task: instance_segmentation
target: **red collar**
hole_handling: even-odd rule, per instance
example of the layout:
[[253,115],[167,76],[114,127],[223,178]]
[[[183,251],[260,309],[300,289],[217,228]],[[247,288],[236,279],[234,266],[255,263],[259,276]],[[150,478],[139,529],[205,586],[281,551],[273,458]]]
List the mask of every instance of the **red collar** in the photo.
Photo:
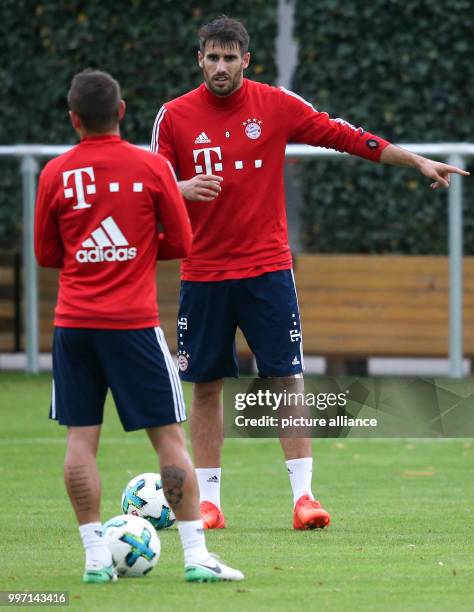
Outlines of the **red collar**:
[[121,137],[119,135],[113,134],[105,134],[101,135],[87,136],[83,138],[80,141],[82,145],[82,143],[95,142],[114,142],[121,141]]
[[200,87],[200,93],[203,100],[209,105],[216,109],[223,110],[233,109],[241,105],[245,100],[247,96],[248,84],[248,80],[244,78],[241,87],[228,96],[217,96],[210,91],[209,90],[204,83]]

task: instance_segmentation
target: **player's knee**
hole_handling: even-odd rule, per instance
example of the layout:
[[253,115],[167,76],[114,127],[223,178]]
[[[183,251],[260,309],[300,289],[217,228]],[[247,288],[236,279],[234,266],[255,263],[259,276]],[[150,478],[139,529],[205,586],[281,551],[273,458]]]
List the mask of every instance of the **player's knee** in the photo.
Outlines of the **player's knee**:
[[147,428],[147,433],[155,449],[159,453],[170,449],[174,450],[187,451],[186,443],[183,430],[180,422],[159,427]]
[[214,407],[218,408],[220,404],[221,393],[223,384],[222,378],[214,381],[202,383],[195,383],[193,387],[193,406],[198,408],[201,406],[209,407],[210,408]]
[[88,457],[96,455],[100,436],[100,426],[92,426],[88,427],[68,427],[67,448],[67,452],[66,459],[73,460],[73,457],[77,456]]

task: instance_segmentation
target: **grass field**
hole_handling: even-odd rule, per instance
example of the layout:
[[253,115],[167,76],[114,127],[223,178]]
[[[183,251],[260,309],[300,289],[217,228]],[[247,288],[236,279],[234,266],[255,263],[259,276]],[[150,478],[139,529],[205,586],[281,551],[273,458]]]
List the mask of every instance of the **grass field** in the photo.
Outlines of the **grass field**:
[[[276,440],[228,440],[225,445],[223,499],[229,529],[208,533],[208,547],[247,574],[246,582],[202,585],[183,583],[182,555],[176,528],[160,533],[162,553],[159,564],[147,578],[120,580],[114,585],[84,585],[81,581],[84,555],[62,480],[62,462],[65,448],[63,428],[46,420],[50,388],[49,376],[32,377],[4,373],[0,375],[0,475],[4,493],[0,523],[0,590],[46,590],[69,591],[71,608],[90,610],[186,610],[207,611],[259,610],[382,611],[388,610],[439,611],[474,610],[474,446],[471,440],[340,440],[326,440],[315,443],[315,492],[334,517],[330,528],[321,532],[295,532],[291,528],[291,504],[288,479]],[[154,455],[143,433],[123,434],[109,400],[99,459],[103,485],[103,519],[119,514],[122,489],[133,475],[157,469]]]

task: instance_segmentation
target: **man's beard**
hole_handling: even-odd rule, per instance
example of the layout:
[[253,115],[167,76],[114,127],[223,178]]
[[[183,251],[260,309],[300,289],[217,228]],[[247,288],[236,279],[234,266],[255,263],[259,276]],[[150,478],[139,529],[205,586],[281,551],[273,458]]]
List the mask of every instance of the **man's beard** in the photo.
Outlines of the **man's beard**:
[[215,85],[215,81],[204,73],[206,83],[211,92],[217,96],[222,97],[228,96],[236,90],[240,83],[240,73],[236,74],[233,78],[229,76],[225,82],[225,86],[220,87]]

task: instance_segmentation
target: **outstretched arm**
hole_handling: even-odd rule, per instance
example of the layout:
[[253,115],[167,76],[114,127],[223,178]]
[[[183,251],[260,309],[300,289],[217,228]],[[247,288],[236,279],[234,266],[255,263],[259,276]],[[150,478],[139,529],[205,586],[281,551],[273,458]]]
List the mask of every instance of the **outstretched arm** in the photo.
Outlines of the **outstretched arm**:
[[454,166],[432,160],[410,152],[405,149],[389,144],[382,152],[380,159],[382,163],[399,166],[414,167],[425,176],[435,180],[430,184],[431,188],[436,189],[440,187],[449,187],[450,175],[453,173],[468,177],[470,173]]

